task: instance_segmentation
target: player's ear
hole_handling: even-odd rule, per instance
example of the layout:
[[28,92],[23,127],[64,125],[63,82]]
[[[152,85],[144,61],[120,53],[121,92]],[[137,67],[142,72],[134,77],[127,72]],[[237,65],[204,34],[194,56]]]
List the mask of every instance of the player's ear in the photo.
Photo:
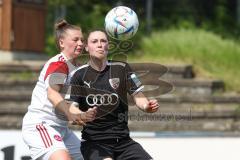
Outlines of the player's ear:
[[59,40],[59,44],[60,48],[62,48],[63,50],[64,46],[63,39],[61,37]]

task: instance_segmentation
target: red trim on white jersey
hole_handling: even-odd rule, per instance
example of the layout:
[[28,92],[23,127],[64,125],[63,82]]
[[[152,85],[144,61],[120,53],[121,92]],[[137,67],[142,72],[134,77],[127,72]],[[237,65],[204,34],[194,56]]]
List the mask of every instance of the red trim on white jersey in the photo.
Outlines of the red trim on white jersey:
[[[54,108],[52,104],[49,100],[47,94],[47,89],[50,85],[50,83],[62,85],[67,84],[69,83],[72,75],[73,74],[69,74],[74,71],[77,68],[69,61],[67,61],[67,59],[63,53],[61,53],[57,55],[48,60],[45,64],[39,75],[37,84],[35,86],[32,94],[31,103],[28,108],[28,112],[27,115],[24,120],[23,124],[39,124],[43,121],[50,125],[63,126],[67,126],[67,119],[63,119],[58,117],[57,113]],[[41,132],[43,137],[44,138],[43,132]],[[41,129],[38,126],[39,130]]]
[[48,67],[48,68],[44,77],[44,82],[48,76],[49,75],[53,73],[63,73],[67,75],[68,75],[69,71],[68,66],[65,62],[59,61],[57,62],[51,62]]
[[36,125],[36,127],[39,132],[43,142],[45,146],[45,148],[47,148],[53,145],[52,141],[50,137],[46,128],[42,124],[40,125]]

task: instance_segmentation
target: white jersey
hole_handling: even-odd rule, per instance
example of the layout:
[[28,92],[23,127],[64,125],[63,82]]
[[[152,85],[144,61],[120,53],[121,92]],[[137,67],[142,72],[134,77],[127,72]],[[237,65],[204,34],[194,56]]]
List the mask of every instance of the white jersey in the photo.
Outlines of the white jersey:
[[46,63],[41,71],[39,76],[38,81],[34,89],[32,94],[31,103],[28,108],[28,111],[24,117],[23,121],[23,125],[27,124],[46,123],[50,125],[65,126],[67,125],[67,120],[65,116],[63,113],[58,112],[60,111],[55,110],[55,108],[52,104],[48,99],[47,94],[47,89],[50,84],[68,84],[71,76],[71,72],[72,72],[77,68],[71,62],[66,60],[67,59],[62,52],[52,58]]

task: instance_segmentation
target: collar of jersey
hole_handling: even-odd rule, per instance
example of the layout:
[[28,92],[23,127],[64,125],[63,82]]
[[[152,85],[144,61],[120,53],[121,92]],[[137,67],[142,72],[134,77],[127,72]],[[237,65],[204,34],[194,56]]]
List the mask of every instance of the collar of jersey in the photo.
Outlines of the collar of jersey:
[[76,66],[70,62],[68,58],[67,58],[63,52],[59,53],[62,55],[65,60],[67,64],[71,64],[72,66]]
[[101,73],[105,72],[108,68],[110,64],[107,59],[106,66],[102,71],[99,71],[95,69],[91,66],[89,62],[87,63],[91,69],[93,71],[97,73]]
[[63,56],[66,62],[68,61],[68,59],[63,52],[59,53]]

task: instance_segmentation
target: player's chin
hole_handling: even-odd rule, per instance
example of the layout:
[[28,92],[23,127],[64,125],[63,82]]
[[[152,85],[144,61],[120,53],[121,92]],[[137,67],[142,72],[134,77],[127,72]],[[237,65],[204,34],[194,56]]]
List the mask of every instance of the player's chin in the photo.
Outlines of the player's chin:
[[81,52],[83,51],[75,51],[74,56],[74,58],[76,58],[83,53]]
[[98,59],[105,59],[106,58],[106,54],[102,53],[98,53],[94,56]]

